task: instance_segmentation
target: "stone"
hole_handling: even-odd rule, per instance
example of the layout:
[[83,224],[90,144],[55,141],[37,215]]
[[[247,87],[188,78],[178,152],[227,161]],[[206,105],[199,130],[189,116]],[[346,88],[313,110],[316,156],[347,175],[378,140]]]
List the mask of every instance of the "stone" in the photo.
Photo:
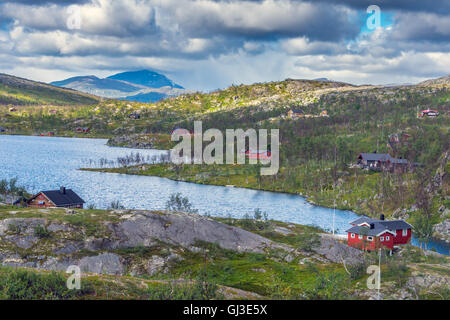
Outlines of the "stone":
[[111,253],[103,253],[97,256],[85,257],[80,260],[78,264],[82,272],[89,273],[99,274],[116,275],[124,275],[125,268],[121,257],[115,254]]

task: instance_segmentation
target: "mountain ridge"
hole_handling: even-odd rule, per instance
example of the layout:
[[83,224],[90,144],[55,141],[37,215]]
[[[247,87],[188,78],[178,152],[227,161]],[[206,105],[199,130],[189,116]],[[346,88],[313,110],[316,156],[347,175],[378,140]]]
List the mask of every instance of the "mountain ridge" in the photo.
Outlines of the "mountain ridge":
[[144,102],[155,102],[170,96],[175,96],[179,94],[185,93],[184,88],[171,80],[164,75],[154,71],[148,70],[139,70],[137,71],[129,71],[115,74],[105,78],[100,78],[94,75],[72,77],[64,80],[51,82],[51,85],[73,89],[107,98]]

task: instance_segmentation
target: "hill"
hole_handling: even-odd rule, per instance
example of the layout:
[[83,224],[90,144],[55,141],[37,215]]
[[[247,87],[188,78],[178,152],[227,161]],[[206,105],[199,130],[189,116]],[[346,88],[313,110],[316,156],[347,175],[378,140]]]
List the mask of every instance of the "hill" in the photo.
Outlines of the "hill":
[[181,94],[186,92],[183,87],[175,83],[162,74],[153,71],[145,70],[128,72],[116,74],[106,78],[102,79],[95,76],[79,76],[70,78],[65,80],[52,82],[51,85],[73,89],[107,98],[113,98],[132,101],[145,102],[155,102],[167,97]]
[[98,103],[100,99],[92,95],[87,94],[68,89],[61,88],[43,83],[20,78],[4,74],[0,74],[0,105],[74,105],[89,105]]

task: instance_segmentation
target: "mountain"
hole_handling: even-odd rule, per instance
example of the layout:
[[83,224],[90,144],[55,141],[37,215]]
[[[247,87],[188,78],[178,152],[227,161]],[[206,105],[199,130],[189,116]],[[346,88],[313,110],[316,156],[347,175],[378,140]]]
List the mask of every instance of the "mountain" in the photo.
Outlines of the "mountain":
[[5,74],[0,74],[0,105],[84,105],[96,104],[101,99],[98,97],[84,93],[43,83],[20,78]]
[[117,80],[129,82],[138,85],[140,85],[151,88],[156,88],[169,87],[173,88],[184,89],[183,87],[175,83],[169,79],[165,76],[156,72],[147,70],[143,70],[139,71],[126,72],[117,74],[111,76],[107,78]]
[[155,102],[170,96],[186,93],[183,87],[175,83],[164,75],[154,71],[144,70],[119,73],[103,79],[93,76],[79,76],[60,81],[51,82],[51,85],[73,89],[84,92],[97,95],[102,97],[142,102]]

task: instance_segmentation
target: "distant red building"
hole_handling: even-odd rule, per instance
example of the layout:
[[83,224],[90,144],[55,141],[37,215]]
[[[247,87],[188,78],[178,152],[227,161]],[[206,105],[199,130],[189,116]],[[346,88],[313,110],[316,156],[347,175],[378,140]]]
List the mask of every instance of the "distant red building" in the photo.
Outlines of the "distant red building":
[[269,160],[271,157],[271,153],[270,151],[262,150],[249,150],[245,152],[246,156],[250,159],[259,160]]
[[381,215],[380,219],[374,219],[364,216],[350,223],[353,227],[346,231],[348,234],[348,245],[359,249],[372,251],[381,248],[393,250],[395,246],[409,243],[412,235],[412,226],[404,221],[402,220],[388,221],[384,220],[384,215]]
[[425,109],[427,110],[422,110],[422,111],[418,113],[418,118],[431,117],[437,117],[441,114],[436,110],[430,109]]

